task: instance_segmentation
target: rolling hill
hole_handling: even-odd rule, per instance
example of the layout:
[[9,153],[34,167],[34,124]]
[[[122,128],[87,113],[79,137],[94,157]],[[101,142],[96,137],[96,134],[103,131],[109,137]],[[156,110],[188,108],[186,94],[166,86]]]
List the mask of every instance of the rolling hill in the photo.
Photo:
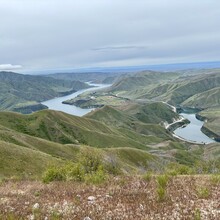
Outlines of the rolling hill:
[[[69,160],[76,161],[80,151],[86,147],[99,148],[99,151],[103,154],[103,158],[115,158],[121,169],[131,172],[141,169],[146,169],[150,163],[156,169],[161,169],[162,164],[172,161],[177,161],[181,163],[186,163],[193,158],[199,159],[202,155],[202,153],[194,155],[190,144],[184,143],[178,140],[174,139],[168,131],[158,123],[145,123],[141,121],[133,115],[130,115],[123,111],[107,106],[91,113],[86,117],[78,117],[59,112],[48,110],[44,110],[27,115],[10,112],[0,112],[0,172],[2,176],[9,176],[16,175],[29,178],[40,176],[48,164],[62,164]],[[108,120],[107,125],[104,120]],[[162,117],[158,115],[156,118]]]
[[46,107],[40,104],[40,102],[59,96],[65,95],[84,88],[86,88],[89,86],[87,84],[77,81],[71,81],[59,80],[48,77],[27,75],[19,74],[11,72],[0,72],[0,111],[4,110],[17,111],[17,112],[30,113],[33,111],[35,111],[46,108]]
[[125,74],[121,72],[84,72],[80,73],[74,72],[72,73],[57,73],[46,75],[49,77],[51,77],[55,79],[68,80],[73,81],[78,80],[76,81],[88,82],[90,81],[94,83],[102,83],[111,84],[120,76]]
[[211,70],[206,70],[208,71],[203,70],[201,75],[196,70],[196,74],[188,75],[187,71],[178,73],[160,73],[148,72],[138,73],[132,76],[128,76],[120,80],[113,84],[113,86],[109,88],[109,92],[113,92],[113,94],[117,94],[119,96],[128,98],[134,100],[134,101],[138,99],[144,101],[164,101],[176,106],[179,106],[195,108],[205,108],[219,106],[220,101],[219,97],[220,79],[220,74],[219,69]]

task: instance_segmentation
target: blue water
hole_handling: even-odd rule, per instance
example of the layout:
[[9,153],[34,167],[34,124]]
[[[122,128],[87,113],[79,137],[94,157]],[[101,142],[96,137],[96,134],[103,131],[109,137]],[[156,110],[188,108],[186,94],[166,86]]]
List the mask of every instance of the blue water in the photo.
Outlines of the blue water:
[[205,135],[201,130],[202,126],[203,126],[204,122],[199,120],[195,117],[195,114],[188,114],[182,113],[181,116],[182,116],[190,121],[190,124],[183,128],[181,127],[175,130],[174,133],[176,135],[185,140],[198,143],[206,143],[206,144],[215,142],[216,141],[212,139]]
[[80,90],[78,91],[69,95],[56,98],[43,102],[41,103],[46,106],[50,109],[52,110],[61,111],[69,114],[78,116],[82,116],[94,110],[94,108],[88,109],[83,109],[79,107],[73,105],[63,104],[62,102],[76,97],[81,94],[88,91],[93,91],[103,89],[108,87],[112,85],[106,84],[99,84],[87,83],[90,85],[96,87]]

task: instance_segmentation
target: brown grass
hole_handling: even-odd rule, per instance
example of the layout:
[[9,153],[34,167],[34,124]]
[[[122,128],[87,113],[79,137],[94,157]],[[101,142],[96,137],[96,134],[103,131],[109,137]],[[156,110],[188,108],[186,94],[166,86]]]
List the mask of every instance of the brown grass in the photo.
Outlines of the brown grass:
[[[0,184],[0,219],[83,219],[88,216],[93,220],[102,219],[133,219],[137,220],[146,219],[197,219],[199,213],[202,219],[220,219],[220,184],[212,184],[208,176],[184,176],[170,177],[166,189],[166,199],[162,202],[158,201],[157,196],[157,184],[156,177],[153,176],[150,180],[146,181],[141,177],[137,176],[133,177],[115,177],[103,185],[96,186],[74,182],[55,182],[47,185],[40,182],[22,181],[7,181]],[[205,199],[198,196],[198,188],[205,187],[209,190],[209,196]],[[93,196],[97,199],[93,201],[88,201],[88,196]],[[40,208],[33,209],[34,205],[38,207],[37,202]]]

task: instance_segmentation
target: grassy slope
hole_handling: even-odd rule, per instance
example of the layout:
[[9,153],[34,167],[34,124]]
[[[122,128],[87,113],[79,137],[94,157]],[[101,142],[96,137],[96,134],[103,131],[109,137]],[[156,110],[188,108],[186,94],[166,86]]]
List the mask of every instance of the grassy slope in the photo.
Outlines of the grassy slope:
[[213,107],[220,106],[220,87],[216,87],[218,88],[211,89],[207,91],[201,92],[203,93],[198,93],[192,96],[183,102],[182,105],[190,107],[200,108],[205,109],[203,108],[208,108]]
[[43,170],[49,165],[47,164],[52,164],[57,165],[62,163],[62,161],[61,160],[43,152],[28,148],[22,147],[22,146],[2,141],[0,141],[0,177],[9,176],[35,177],[41,175]]
[[77,81],[71,81],[59,80],[48,77],[41,76],[37,76],[25,75],[9,72],[0,72],[0,110],[13,110],[22,111],[22,107],[35,105],[40,102],[49,99],[74,91],[85,88],[87,88],[87,85],[81,82]]
[[128,91],[137,89],[137,87],[145,87],[151,84],[155,84],[161,82],[165,82],[171,79],[177,78],[179,75],[179,74],[171,72],[172,73],[164,72],[144,71],[143,72],[139,72],[130,76],[126,76],[114,83],[110,89],[110,91],[114,92],[115,91]]
[[[185,151],[188,149],[185,145],[174,141],[168,132],[162,126],[155,124],[147,124],[137,120],[135,117],[127,115],[110,107],[105,107],[104,111],[100,111],[100,119],[104,119],[108,114],[110,124],[104,126],[104,121],[100,122],[96,120],[88,118],[82,118],[55,111],[45,110],[29,115],[22,115],[17,113],[5,112],[0,112],[0,153],[6,160],[0,159],[1,175],[15,175],[22,171],[39,175],[46,168],[46,164],[51,163],[60,163],[60,161],[71,160],[75,161],[80,150],[85,144],[90,146],[97,147],[106,155],[110,154],[115,158],[123,169],[128,171],[136,170],[151,165],[158,168],[164,160],[175,160],[175,153]],[[170,140],[167,145],[160,148],[154,146],[166,140]],[[32,163],[33,166],[28,167],[28,163]],[[17,166],[17,171],[12,168]],[[24,163],[19,162],[24,159]],[[96,111],[93,115],[97,115]],[[14,162],[10,162],[13,158]]]
[[219,73],[215,73],[217,74],[208,74],[192,76],[183,77],[173,82],[162,84],[154,88],[147,93],[139,98],[148,98],[165,101],[175,105],[178,104],[184,104],[184,101],[191,98],[191,97],[196,95],[207,91],[210,90],[209,96],[213,98],[212,100],[209,100],[209,104],[216,103],[214,92],[215,93],[216,91],[212,89],[219,88],[220,84],[220,77]]
[[[172,117],[177,117],[177,114],[173,113],[171,109],[165,105],[161,103],[162,106],[167,109],[167,114],[160,114],[159,109],[157,111],[154,104],[144,105],[136,105],[126,106],[126,110],[118,110],[115,108],[109,106],[105,106],[102,108],[90,113],[85,117],[88,117],[102,122],[112,127],[117,127],[119,131],[123,132],[125,134],[129,137],[133,137],[135,140],[135,134],[139,136],[139,140],[143,138],[140,134],[149,136],[153,135],[155,140],[158,138],[157,142],[161,141],[161,139],[172,139],[169,133],[163,127],[158,124],[164,121],[172,121]],[[145,137],[145,143],[149,141]],[[156,104],[157,106],[161,104]],[[145,112],[143,110],[144,108]]]
[[216,108],[211,108],[203,111],[198,114],[201,117],[206,120],[202,128],[203,132],[207,134],[212,137],[218,138],[219,141],[220,139],[220,108],[218,107]]
[[[219,69],[212,71],[203,72],[203,74],[189,75],[182,73],[159,73],[155,72],[141,73],[137,73],[136,75],[128,76],[116,82],[109,90],[117,95],[133,99],[152,100],[157,101],[164,101],[174,105],[183,105],[189,107],[195,106],[202,107],[207,107],[219,105],[219,96],[220,78]],[[155,78],[151,75],[155,74]]]

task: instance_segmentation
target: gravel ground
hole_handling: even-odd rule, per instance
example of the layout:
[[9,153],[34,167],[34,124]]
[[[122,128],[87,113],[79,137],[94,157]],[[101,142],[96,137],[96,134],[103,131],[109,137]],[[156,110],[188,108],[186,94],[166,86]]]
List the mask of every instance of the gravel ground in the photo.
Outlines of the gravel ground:
[[79,219],[83,220],[112,219],[133,219],[137,220],[148,219],[215,219],[220,219],[220,184],[212,181],[210,176],[184,176],[170,177],[167,185],[165,189],[166,193],[163,201],[158,201],[158,184],[155,176],[149,180],[145,180],[137,175],[132,177],[113,177],[106,183],[97,186],[74,182],[56,182],[49,184],[33,181],[5,181],[0,184],[0,219]]

